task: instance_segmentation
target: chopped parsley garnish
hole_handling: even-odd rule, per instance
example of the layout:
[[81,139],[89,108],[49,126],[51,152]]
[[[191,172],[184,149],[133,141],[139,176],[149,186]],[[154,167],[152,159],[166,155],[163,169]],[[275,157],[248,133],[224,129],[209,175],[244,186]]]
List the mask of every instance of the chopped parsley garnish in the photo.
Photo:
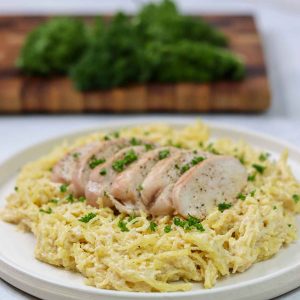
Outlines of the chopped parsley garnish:
[[66,184],[62,184],[60,187],[60,192],[65,193],[67,191],[68,185]]
[[252,181],[251,182],[255,181],[256,176],[256,172],[255,174],[249,175],[248,176],[248,181]]
[[263,162],[264,161],[266,161],[270,155],[270,153],[261,153],[259,156],[259,160]]
[[203,161],[204,159],[205,161],[205,158],[201,156],[197,156],[199,157],[194,157],[191,162],[192,166],[194,166]]
[[130,222],[138,217],[134,214],[132,216],[131,214],[128,218],[128,222]]
[[15,185],[14,189],[16,192],[20,189],[16,186]]
[[164,228],[164,232],[167,233],[169,233],[172,229],[171,230],[171,225],[166,225]]
[[100,175],[105,176],[107,174],[107,170],[105,169],[101,169],[99,173]]
[[267,167],[257,164],[252,164],[252,166],[258,173],[263,174],[266,168]]
[[167,158],[170,154],[170,150],[168,149],[163,150],[159,151],[159,160],[160,160]]
[[95,155],[93,155],[90,160],[89,162],[89,166],[92,170],[93,169],[97,166],[105,162],[106,160],[103,158],[97,159]]
[[250,192],[251,197],[255,197],[254,196],[256,192],[256,190],[254,190]]
[[49,207],[49,208],[45,210],[46,209],[40,209],[39,211],[43,213],[50,214],[52,213],[52,209]]
[[142,143],[142,142],[134,137],[130,139],[130,144],[133,146],[141,145]]
[[193,216],[189,215],[188,219],[187,220],[183,220],[178,217],[174,217],[173,220],[174,225],[181,227],[186,230],[192,230],[190,229],[195,228],[198,230],[202,232],[205,231],[205,230],[202,224],[201,224],[199,219]]
[[128,232],[129,230],[127,227],[127,225],[125,221],[124,220],[120,220],[118,223],[118,226],[122,232]]
[[117,172],[122,172],[126,166],[137,160],[138,158],[137,154],[131,149],[125,154],[124,159],[117,160],[112,164],[112,168]]
[[275,206],[273,206],[273,210],[276,210],[278,208]]
[[214,147],[214,144],[212,143],[210,143],[207,147],[206,149],[207,151],[217,155],[220,154]]
[[80,196],[78,199],[79,202],[83,202],[87,200],[86,199],[84,196]]
[[243,201],[246,199],[246,195],[245,195],[241,193],[239,193],[237,197],[239,199]]
[[150,221],[149,229],[154,232],[155,231],[156,231],[158,225],[154,222],[152,221]]
[[197,165],[198,164],[204,160],[205,160],[205,158],[201,156],[196,156],[198,157],[194,157],[190,162],[191,163],[188,163],[182,166],[180,170],[181,174],[185,173],[187,171],[193,166]]
[[147,151],[154,149],[154,146],[151,144],[146,144],[144,145],[146,150]]
[[80,153],[78,152],[76,152],[71,155],[76,159],[78,159],[80,155]]
[[291,227],[292,225],[293,224],[288,224],[288,227]]
[[110,138],[107,134],[106,136],[105,134],[104,139],[106,141],[110,140]]
[[92,213],[89,213],[79,219],[80,222],[88,223],[88,222],[97,216],[95,213],[91,212]]
[[295,193],[292,197],[295,203],[297,204],[300,200],[300,195],[296,194]]
[[74,201],[74,197],[73,194],[69,194],[66,198],[67,201],[71,203],[75,202]]
[[225,203],[220,203],[218,206],[219,211],[223,212],[222,213],[226,210],[232,207],[232,204],[231,203],[227,203],[223,202]]
[[183,174],[184,173],[190,169],[190,165],[188,164],[186,164],[182,166],[180,170],[181,174]]
[[58,199],[52,198],[54,199],[50,199],[49,202],[52,203],[57,204],[58,203]]
[[136,189],[139,193],[140,192],[143,190],[143,186],[141,184],[139,185],[138,186]]

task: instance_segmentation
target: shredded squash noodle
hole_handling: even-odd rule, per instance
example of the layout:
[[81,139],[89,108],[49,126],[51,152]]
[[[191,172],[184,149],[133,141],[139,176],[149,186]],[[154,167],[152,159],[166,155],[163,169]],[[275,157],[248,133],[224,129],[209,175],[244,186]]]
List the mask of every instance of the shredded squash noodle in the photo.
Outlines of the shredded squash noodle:
[[288,152],[283,152],[280,158],[275,160],[272,156],[253,148],[243,141],[233,141],[226,138],[210,142],[208,126],[198,122],[182,129],[174,129],[163,124],[156,124],[123,129],[118,132],[117,136],[142,138],[161,144],[193,149],[202,149],[216,153],[227,154],[239,158],[249,172],[248,184],[232,207],[216,208],[198,225],[188,227],[178,225],[185,220],[168,216],[152,218],[144,213],[132,216],[118,213],[109,208],[97,208],[87,205],[84,198],[76,198],[68,193],[68,187],[51,181],[51,167],[69,151],[79,146],[93,141],[102,140],[107,134],[112,136],[117,133],[96,133],[82,137],[72,143],[64,143],[45,156],[23,167],[17,179],[15,192],[8,196],[6,207],[0,212],[3,220],[16,224],[21,228],[33,232],[36,238],[35,257],[40,261],[82,273],[87,284],[98,288],[127,291],[154,292],[186,291],[192,288],[192,283],[201,284],[206,288],[212,288],[216,283],[217,279],[237,272],[243,272],[255,263],[270,258],[284,246],[294,241],[297,237],[295,222],[295,215],[300,212],[300,186],[287,164]]

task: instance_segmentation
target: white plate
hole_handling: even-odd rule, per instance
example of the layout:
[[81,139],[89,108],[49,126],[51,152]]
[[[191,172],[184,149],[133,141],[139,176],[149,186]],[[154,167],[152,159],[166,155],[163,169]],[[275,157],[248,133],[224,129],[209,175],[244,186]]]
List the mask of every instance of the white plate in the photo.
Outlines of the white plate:
[[[74,273],[42,263],[34,258],[34,246],[35,240],[32,234],[25,234],[16,230],[15,226],[0,221],[0,276],[5,280],[23,290],[40,298],[61,300],[72,299],[106,300],[123,299],[175,299],[204,300],[220,299],[224,300],[249,299],[269,299],[300,286],[300,240],[281,250],[276,256],[269,260],[256,264],[244,273],[234,275],[220,280],[214,288],[207,290],[203,289],[200,284],[195,284],[193,290],[188,292],[162,293],[138,293],[102,290],[84,285],[83,278],[80,274]],[[22,165],[48,152],[56,145],[66,138],[72,140],[81,135],[94,131],[93,130],[72,134],[47,141],[29,148],[12,157],[0,166],[0,207],[4,206],[6,195],[14,188],[14,181],[18,171]],[[236,139],[243,139],[255,146],[267,150],[276,156],[287,147],[290,153],[290,164],[296,176],[300,179],[300,151],[291,145],[260,134],[214,123],[209,123],[212,130],[212,137],[226,136]],[[187,124],[186,122],[168,122],[173,126],[180,127]],[[120,125],[101,128],[109,131],[119,129]],[[300,232],[300,218],[297,217],[297,227]]]

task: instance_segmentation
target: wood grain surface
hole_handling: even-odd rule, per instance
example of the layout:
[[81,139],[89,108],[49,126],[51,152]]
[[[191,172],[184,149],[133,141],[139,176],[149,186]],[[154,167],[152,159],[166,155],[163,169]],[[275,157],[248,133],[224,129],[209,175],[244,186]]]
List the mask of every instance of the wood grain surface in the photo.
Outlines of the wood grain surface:
[[[230,40],[230,49],[241,56],[246,63],[247,73],[245,80],[238,82],[229,82],[225,81],[205,84],[184,83],[176,84],[156,84],[129,86],[106,91],[88,92],[82,93],[75,90],[70,80],[65,77],[43,78],[24,77],[15,67],[15,61],[28,32],[49,17],[34,16],[0,16],[0,113],[44,112],[53,113],[72,113],[105,111],[116,112],[162,112],[166,111],[183,112],[207,112],[214,111],[223,112],[227,111],[236,112],[259,112],[264,111],[270,106],[270,93],[260,37],[258,33],[252,16],[245,16],[217,15],[215,16],[203,16],[203,18],[224,32]],[[91,17],[84,17],[88,22]]]

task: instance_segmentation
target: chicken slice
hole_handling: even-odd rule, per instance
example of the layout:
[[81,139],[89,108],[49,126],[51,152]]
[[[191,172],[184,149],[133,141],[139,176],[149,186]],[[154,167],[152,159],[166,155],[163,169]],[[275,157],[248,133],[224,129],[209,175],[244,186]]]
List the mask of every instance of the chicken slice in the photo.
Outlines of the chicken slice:
[[182,151],[175,153],[168,158],[157,163],[145,179],[143,183],[143,189],[141,193],[142,201],[149,212],[153,215],[161,215],[172,214],[174,211],[172,200],[172,194],[173,186],[190,165],[200,163],[212,154],[199,151],[180,150]]
[[85,191],[85,195],[87,199],[87,204],[98,207],[100,205],[96,202],[100,197],[103,202],[103,206],[108,206],[112,208],[113,204],[110,198],[112,198],[107,196],[107,194],[111,194],[111,187],[116,177],[130,165],[136,163],[140,155],[146,151],[145,144],[140,146],[127,147],[117,152],[114,156],[109,159],[103,164],[95,168],[90,174],[89,179],[86,185]]
[[136,163],[127,168],[124,172],[120,173],[115,179],[112,186],[111,191],[111,195],[118,201],[124,205],[124,210],[127,205],[131,211],[133,206],[137,209],[143,209],[144,207],[143,203],[141,200],[141,192],[143,189],[143,182],[146,177],[150,171],[155,165],[158,162],[169,157],[175,153],[179,153],[179,149],[172,147],[162,147],[156,149],[145,152]]
[[172,195],[173,204],[177,212],[187,218],[189,214],[202,219],[211,211],[211,209],[222,202],[231,203],[235,202],[237,196],[245,186],[247,182],[247,173],[245,167],[241,164],[239,160],[229,156],[214,156],[204,161],[200,164],[192,168],[185,173],[181,177],[176,183],[173,190]]
[[72,180],[72,177],[74,172],[77,168],[81,157],[83,157],[94,151],[94,149],[100,146],[102,142],[93,142],[80,147],[68,153],[60,160],[59,160],[53,168],[52,173],[52,181],[61,183],[65,183],[70,184]]
[[98,144],[88,152],[84,154],[79,157],[77,166],[73,173],[72,178],[72,184],[70,187],[71,191],[77,196],[84,195],[85,190],[85,186],[89,178],[90,173],[94,169],[99,165],[101,165],[105,162],[116,153],[123,148],[128,146],[130,144],[129,140],[125,139],[113,139],[115,140],[106,141]]

